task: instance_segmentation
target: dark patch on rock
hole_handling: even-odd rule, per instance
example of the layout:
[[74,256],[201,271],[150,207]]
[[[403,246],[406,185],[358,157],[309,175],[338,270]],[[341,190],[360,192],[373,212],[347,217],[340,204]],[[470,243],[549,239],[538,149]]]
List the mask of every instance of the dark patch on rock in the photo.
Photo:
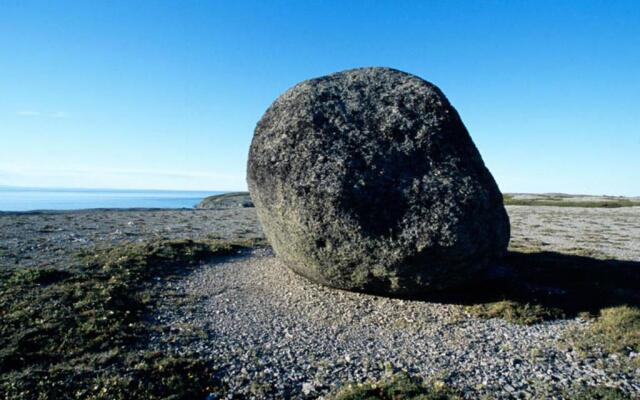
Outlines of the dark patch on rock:
[[504,254],[509,240],[509,222],[498,188],[456,111],[437,87],[415,76],[387,68],[366,68],[346,71],[302,82],[281,95],[270,107],[257,125],[249,154],[248,185],[265,233],[278,255],[293,270],[315,281],[338,288],[388,294],[413,295],[467,283],[489,263]]

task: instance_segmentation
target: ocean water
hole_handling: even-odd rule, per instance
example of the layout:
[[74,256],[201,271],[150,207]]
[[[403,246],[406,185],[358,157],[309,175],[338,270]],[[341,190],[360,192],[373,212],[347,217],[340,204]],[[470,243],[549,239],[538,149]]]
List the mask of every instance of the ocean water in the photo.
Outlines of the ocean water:
[[220,191],[172,191],[150,190],[111,190],[89,189],[52,189],[14,188],[0,187],[0,211],[64,210],[103,208],[191,208],[204,198],[211,195],[225,193]]

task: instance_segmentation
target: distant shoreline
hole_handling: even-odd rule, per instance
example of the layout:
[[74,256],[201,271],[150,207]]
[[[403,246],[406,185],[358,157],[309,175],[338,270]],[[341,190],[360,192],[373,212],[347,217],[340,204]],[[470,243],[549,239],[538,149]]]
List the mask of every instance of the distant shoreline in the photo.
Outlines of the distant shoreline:
[[97,209],[177,209],[194,207],[203,199],[212,195],[224,194],[222,191],[169,191],[147,190],[109,190],[87,189],[46,189],[24,188],[9,188],[5,187],[0,189],[0,211],[4,212],[61,211]]
[[[186,206],[164,207],[95,207],[59,209],[40,208],[27,210],[0,210],[0,215],[26,215],[72,213],[126,212],[143,212],[177,210],[200,211],[208,207],[215,208],[223,208],[239,206],[243,206],[242,201],[250,202],[249,192],[219,192],[212,195],[201,197],[177,198],[176,201],[190,201],[193,205]],[[577,195],[554,193],[535,194],[531,193],[504,193],[504,206],[548,206],[563,207],[596,208],[640,207],[640,197],[611,196]],[[129,193],[140,193],[146,191],[132,191]],[[173,199],[165,199],[169,202]],[[162,191],[158,193],[169,193]],[[179,193],[189,193],[187,192],[175,192]]]
[[189,189],[185,190],[175,189],[143,189],[121,188],[84,188],[62,187],[40,187],[16,186],[0,185],[0,191],[34,191],[38,192],[41,191],[48,192],[46,191],[61,192],[126,192],[148,192],[152,193],[161,192],[188,193],[222,193],[231,192],[231,190],[201,190]]
[[28,215],[51,214],[87,213],[110,212],[140,212],[163,211],[203,211],[194,207],[139,207],[117,208],[104,208],[98,207],[99,208],[63,209],[44,209],[20,211],[4,211],[0,210],[0,215]]

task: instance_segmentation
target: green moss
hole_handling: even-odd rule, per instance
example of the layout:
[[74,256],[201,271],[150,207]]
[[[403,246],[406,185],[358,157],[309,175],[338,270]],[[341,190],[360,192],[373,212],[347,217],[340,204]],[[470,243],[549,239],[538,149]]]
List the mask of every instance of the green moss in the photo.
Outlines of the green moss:
[[335,400],[394,400],[398,399],[409,400],[445,400],[462,399],[462,397],[454,391],[441,385],[426,385],[420,380],[405,373],[399,373],[378,381],[361,384],[349,384],[345,386],[328,399]]
[[[631,352],[640,353],[640,308],[627,306],[619,306],[603,309],[595,320],[585,328],[574,332],[572,339],[573,344],[581,353],[589,354],[595,351],[603,351],[609,354],[618,354],[627,357]],[[640,361],[637,357],[632,360],[636,367],[640,367]]]
[[128,354],[115,356],[110,360],[114,365],[106,368],[95,358],[87,358],[94,363],[82,365],[72,365],[68,363],[59,363],[48,368],[35,368],[23,371],[12,371],[2,376],[2,390],[12,399],[180,399],[203,398],[208,392],[218,390],[211,382],[212,370],[211,363],[194,357],[168,355],[163,353],[142,351]]
[[602,386],[598,386],[594,387],[591,386],[582,388],[565,393],[564,397],[568,399],[579,400],[631,400],[635,398],[631,395],[625,393],[620,389]]
[[466,310],[470,313],[478,317],[485,318],[500,318],[512,323],[527,325],[538,323],[549,320],[559,319],[564,317],[563,312],[558,309],[545,307],[538,304],[521,303],[514,301],[504,300],[503,301],[467,306]]
[[153,283],[155,279],[182,273],[188,268],[212,257],[229,254],[255,244],[255,242],[196,242],[188,240],[170,241],[164,240],[142,244],[129,244],[82,254],[79,263],[60,270],[52,268],[21,270],[0,276],[0,391],[15,399],[55,399],[76,398],[99,399],[138,398],[189,398],[202,395],[210,389],[211,363],[187,356],[177,358],[167,354],[145,352],[144,342],[153,328],[144,316],[158,299]]
[[60,270],[53,268],[42,268],[40,269],[30,269],[18,271],[8,276],[6,282],[11,285],[45,285],[57,282],[69,277],[71,275],[69,272]]

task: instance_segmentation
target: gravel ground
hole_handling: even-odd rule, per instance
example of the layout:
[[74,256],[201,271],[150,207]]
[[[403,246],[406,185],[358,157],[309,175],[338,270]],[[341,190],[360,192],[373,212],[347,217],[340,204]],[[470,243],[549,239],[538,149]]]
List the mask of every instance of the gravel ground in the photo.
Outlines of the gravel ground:
[[[566,332],[587,323],[579,319],[552,322],[530,326],[513,325],[500,320],[481,320],[466,314],[462,306],[385,298],[330,289],[310,282],[289,271],[267,250],[260,250],[205,266],[171,288],[184,298],[192,299],[187,306],[176,308],[170,299],[157,318],[159,324],[176,328],[155,338],[154,345],[180,352],[196,351],[205,357],[213,356],[223,365],[219,377],[231,387],[232,398],[317,398],[345,383],[380,377],[391,371],[404,369],[432,381],[443,381],[462,390],[469,399],[489,395],[495,398],[541,398],[558,396],[562,389],[583,385],[604,385],[618,387],[629,393],[640,395],[640,372],[624,374],[617,358],[585,359],[569,349],[562,339]],[[539,246],[546,250],[571,252],[585,247],[606,258],[639,260],[640,208],[608,210],[602,209],[558,209],[554,207],[510,207],[515,247]],[[186,342],[175,341],[175,330],[202,332]]]
[[[563,344],[562,337],[567,331],[586,323],[578,319],[552,322],[527,327],[512,325],[500,320],[480,320],[467,315],[462,306],[392,299],[328,289],[309,282],[285,269],[268,250],[257,250],[206,265],[175,282],[159,283],[166,296],[165,303],[154,317],[163,329],[149,345],[181,353],[194,352],[217,359],[221,366],[219,378],[227,382],[236,398],[316,398],[346,382],[379,377],[390,371],[404,369],[429,379],[446,382],[465,391],[470,399],[485,394],[497,397],[546,398],[571,385],[611,385],[640,397],[640,371],[622,374],[618,358],[582,359]],[[253,208],[219,210],[99,210],[49,213],[0,213],[0,267],[11,268],[64,263],[78,250],[130,241],[141,241],[155,238],[258,237],[262,235]],[[591,255],[595,257],[640,261],[640,207],[612,209],[509,206],[513,247]]]
[[253,208],[234,208],[213,210],[177,209],[145,209],[115,210],[107,209],[55,212],[0,213],[0,266],[4,268],[26,267],[50,265],[63,265],[80,250],[90,249],[96,246],[107,246],[125,242],[134,242],[162,238],[173,239],[184,238],[199,239],[212,235],[224,238],[240,238],[263,237]]
[[511,247],[534,247],[542,250],[557,251],[563,253],[588,253],[599,258],[609,258],[623,260],[640,261],[640,207],[629,207],[608,209],[604,208],[537,207],[521,206],[506,206],[511,220]]
[[[58,264],[66,261],[79,250],[131,241],[142,241],[160,238],[203,238],[211,235],[223,238],[240,238],[263,237],[254,208],[229,208],[208,210],[186,209],[89,210],[61,212],[48,212],[0,213],[0,266],[18,266],[25,267]],[[577,250],[590,250],[596,255],[607,258],[640,260],[640,207],[630,207],[613,209],[587,208],[508,206],[512,229],[512,245],[516,247],[537,247],[541,249],[573,253]]]

